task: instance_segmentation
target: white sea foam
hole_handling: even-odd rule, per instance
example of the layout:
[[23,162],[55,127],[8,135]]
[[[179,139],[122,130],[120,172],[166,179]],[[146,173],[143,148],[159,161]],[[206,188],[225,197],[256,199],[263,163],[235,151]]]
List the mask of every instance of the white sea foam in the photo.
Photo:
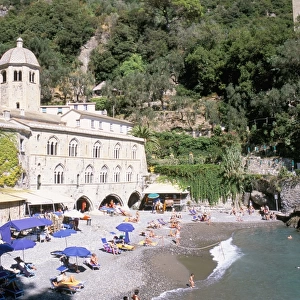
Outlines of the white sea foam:
[[237,246],[232,243],[232,237],[227,240],[223,241],[217,246],[210,250],[210,252],[213,258],[213,260],[217,262],[217,266],[212,273],[207,279],[208,282],[219,280],[230,266],[243,255],[241,251]]
[[241,251],[237,246],[232,243],[232,237],[227,240],[223,241],[217,246],[210,250],[213,260],[217,262],[217,266],[206,280],[200,281],[196,281],[196,289],[184,288],[180,288],[168,291],[166,291],[157,297],[152,298],[152,300],[167,299],[173,299],[172,295],[176,295],[195,291],[193,290],[201,288],[202,286],[206,286],[211,284],[220,279],[231,265],[243,255]]

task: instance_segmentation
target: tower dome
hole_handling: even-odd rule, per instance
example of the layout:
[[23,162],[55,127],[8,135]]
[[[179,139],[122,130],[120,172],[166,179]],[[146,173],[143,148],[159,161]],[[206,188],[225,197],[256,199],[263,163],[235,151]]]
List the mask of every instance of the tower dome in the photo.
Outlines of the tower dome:
[[17,47],[10,49],[4,53],[0,60],[0,68],[5,67],[9,65],[28,65],[40,68],[40,66],[37,59],[33,53],[33,52],[28,49],[24,48],[23,47],[23,42],[22,38],[19,37],[17,40]]

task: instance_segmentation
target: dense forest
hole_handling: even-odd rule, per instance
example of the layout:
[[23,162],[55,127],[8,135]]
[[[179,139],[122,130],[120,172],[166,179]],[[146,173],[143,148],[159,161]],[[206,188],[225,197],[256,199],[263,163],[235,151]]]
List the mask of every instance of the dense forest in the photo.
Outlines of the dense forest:
[[[21,36],[26,46],[36,54],[42,69],[42,103],[51,103],[55,100],[62,104],[69,99],[73,101],[97,101],[98,109],[106,109],[110,115],[134,121],[139,126],[135,134],[149,139],[152,134],[152,145],[161,144],[151,148],[151,140],[147,148],[148,157],[159,159],[187,159],[189,164],[188,152],[193,154],[193,164],[204,163],[218,163],[222,160],[224,147],[237,143],[244,154],[254,151],[279,155],[299,160],[300,132],[300,62],[299,31],[293,21],[291,0],[263,0],[259,1],[229,0],[110,0],[67,0],[38,1],[22,0],[0,0],[0,6],[7,8],[7,13],[1,18],[0,55],[15,45],[16,38]],[[181,128],[168,132],[155,132],[159,127],[157,123],[159,113],[166,112],[178,112],[189,121],[189,133],[202,130],[195,117],[200,114],[212,128],[213,139],[200,138],[195,140]],[[81,48],[95,35],[99,45],[92,51],[87,72],[83,72],[78,57]],[[101,99],[92,98],[92,87],[105,81]]]

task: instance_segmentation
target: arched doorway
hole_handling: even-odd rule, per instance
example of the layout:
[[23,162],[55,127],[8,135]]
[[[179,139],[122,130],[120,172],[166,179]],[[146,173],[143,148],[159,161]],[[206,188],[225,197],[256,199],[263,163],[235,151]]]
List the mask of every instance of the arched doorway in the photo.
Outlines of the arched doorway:
[[99,208],[106,205],[110,205],[108,204],[110,203],[112,199],[113,201],[116,205],[119,204],[121,206],[123,206],[123,202],[119,196],[114,194],[109,194],[111,195],[107,195],[102,201]]
[[130,208],[137,203],[140,199],[140,194],[138,192],[134,192],[134,194],[133,192],[129,198],[128,203],[128,207]]
[[82,213],[92,210],[92,204],[88,198],[84,196],[82,196],[77,200],[76,205],[76,209],[82,212]]

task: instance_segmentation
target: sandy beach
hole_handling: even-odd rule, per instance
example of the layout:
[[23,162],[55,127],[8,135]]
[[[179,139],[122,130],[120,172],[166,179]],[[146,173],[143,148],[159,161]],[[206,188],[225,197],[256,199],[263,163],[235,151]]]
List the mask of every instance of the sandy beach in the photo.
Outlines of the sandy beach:
[[[236,217],[221,211],[211,210],[212,220],[210,224],[203,222],[193,222],[189,212],[182,212],[181,227],[181,242],[178,247],[174,242],[174,238],[169,236],[170,231],[169,224],[153,230],[158,237],[153,239],[158,244],[154,246],[144,246],[138,244],[145,238],[139,234],[145,231],[149,222],[161,218],[167,222],[172,214],[168,211],[163,214],[153,214],[149,211],[140,211],[141,218],[139,223],[133,223],[135,229],[130,235],[131,243],[136,248],[132,251],[123,252],[119,255],[113,255],[102,250],[101,237],[112,239],[114,231],[117,235],[122,234],[116,230],[116,226],[124,221],[125,217],[120,215],[112,216],[97,212],[91,213],[92,221],[88,226],[86,221],[80,221],[79,227],[81,231],[67,238],[52,238],[50,242],[37,243],[35,247],[24,251],[25,261],[34,263],[37,267],[36,276],[29,278],[21,276],[17,279],[24,290],[23,299],[70,299],[69,295],[57,293],[50,288],[50,279],[60,273],[55,269],[61,265],[58,258],[49,253],[56,250],[63,250],[66,246],[82,246],[97,254],[101,266],[99,270],[92,270],[83,264],[84,258],[78,258],[77,262],[80,267],[80,273],[67,272],[67,275],[74,275],[76,279],[84,281],[86,287],[71,297],[75,299],[121,299],[125,296],[130,296],[137,287],[140,291],[140,297],[144,300],[149,300],[167,290],[186,286],[190,272],[194,272],[197,279],[205,279],[213,270],[216,263],[212,261],[209,251],[212,247],[221,241],[227,239],[237,230],[250,227],[261,226],[277,226],[282,221],[263,221],[258,213],[244,216],[241,222],[236,221]],[[4,268],[10,269],[15,262],[14,257],[23,255],[23,251],[15,251],[1,256],[1,263]],[[198,256],[197,265],[190,265],[190,256]],[[71,258],[71,262],[76,262],[76,258]]]

